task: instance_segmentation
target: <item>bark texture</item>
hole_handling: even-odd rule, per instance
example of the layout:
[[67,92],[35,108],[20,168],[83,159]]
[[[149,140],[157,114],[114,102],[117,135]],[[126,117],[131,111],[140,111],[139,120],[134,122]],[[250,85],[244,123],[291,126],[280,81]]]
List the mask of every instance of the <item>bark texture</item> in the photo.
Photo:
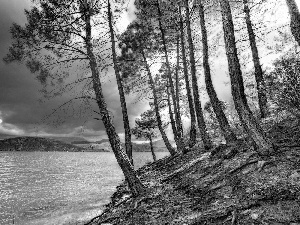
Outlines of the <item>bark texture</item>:
[[263,71],[260,62],[260,60],[257,47],[256,42],[255,34],[253,29],[250,14],[250,10],[248,6],[248,0],[243,0],[245,17],[247,28],[251,49],[252,55],[252,59],[254,64],[255,72],[255,78],[257,86],[258,96],[258,100],[261,118],[265,118],[266,117],[268,113],[267,102],[266,87],[263,75]]
[[230,5],[228,0],[219,0],[221,8],[223,27],[225,46],[228,63],[230,79],[231,79],[231,89],[235,106],[241,122],[245,130],[250,137],[254,142],[257,148],[256,148],[259,154],[268,156],[274,151],[274,147],[271,141],[267,137],[260,125],[253,115],[247,103],[247,99],[245,98],[245,94],[240,91],[244,91],[243,82],[242,74],[238,57],[235,39],[234,32],[234,28],[231,11]]
[[157,160],[156,157],[154,150],[153,143],[151,135],[149,137],[150,142],[150,146],[152,155],[154,162]]
[[210,68],[209,61],[209,56],[208,45],[207,32],[205,22],[205,17],[204,8],[202,2],[202,0],[199,0],[199,8],[200,24],[202,36],[203,54],[203,65],[205,78],[206,88],[208,94],[215,114],[220,126],[220,128],[225,139],[228,144],[237,140],[236,136],[233,132],[229,124],[224,112],[222,108],[222,105],[218,97],[213,85],[212,81]]
[[174,113],[173,113],[171,100],[170,97],[171,99],[170,93],[169,82],[167,82],[167,89],[166,87],[167,93],[167,101],[168,105],[169,115],[170,120],[172,129],[174,135],[174,139],[177,144],[178,141],[178,136],[176,135],[177,133],[177,129],[174,117]]
[[91,19],[92,9],[87,0],[84,0],[84,5],[85,9],[84,16],[85,20],[86,42],[86,48],[89,59],[89,65],[91,70],[93,87],[95,93],[97,104],[99,108],[103,123],[106,129],[106,132],[111,146],[116,158],[119,165],[122,170],[127,181],[130,189],[133,195],[136,196],[142,194],[145,190],[144,186],[138,177],[128,157],[125,153],[121,147],[120,139],[116,131],[108,111],[107,109],[107,105],[104,98],[102,90],[101,81],[100,83],[97,61],[93,51],[91,31]]
[[175,84],[176,100],[177,108],[176,117],[178,130],[177,131],[180,138],[182,138],[183,134],[183,127],[181,118],[180,105],[180,91],[179,82],[180,84],[179,77],[180,59],[180,36],[178,33],[177,38],[177,42],[176,46],[177,50],[177,62],[175,74]]
[[164,143],[171,155],[175,155],[176,153],[175,149],[174,149],[170,143],[166,134],[163,128],[162,122],[159,110],[157,97],[157,93],[155,87],[153,78],[145,55],[143,51],[141,53],[145,64],[146,70],[148,74],[150,85],[153,93],[154,105],[157,119],[158,127],[162,136]]
[[288,7],[290,16],[290,23],[291,31],[293,35],[299,46],[300,46],[300,15],[298,7],[295,0],[286,0],[286,3]]
[[193,41],[192,37],[190,21],[190,17],[188,0],[184,0],[186,15],[186,20],[188,39],[189,48],[190,62],[191,67],[192,83],[194,99],[196,113],[199,130],[204,146],[206,150],[210,149],[212,147],[212,143],[207,131],[202,109],[201,104],[198,87],[197,81],[196,70]]
[[188,73],[188,69],[186,56],[185,45],[185,37],[183,23],[183,19],[182,19],[180,7],[179,6],[180,24],[180,34],[181,50],[183,66],[184,76],[187,94],[189,107],[191,123],[190,128],[190,132],[189,147],[192,148],[196,143],[196,117],[195,110],[192,93],[190,86],[190,83]]
[[111,8],[110,1],[108,0],[108,19],[110,32],[112,48],[112,54],[114,67],[117,83],[119,93],[122,112],[125,134],[125,143],[126,153],[128,156],[132,164],[133,164],[132,152],[131,131],[129,121],[125,96],[122,81],[120,74],[120,71],[117,60],[115,42],[115,38],[113,26]]

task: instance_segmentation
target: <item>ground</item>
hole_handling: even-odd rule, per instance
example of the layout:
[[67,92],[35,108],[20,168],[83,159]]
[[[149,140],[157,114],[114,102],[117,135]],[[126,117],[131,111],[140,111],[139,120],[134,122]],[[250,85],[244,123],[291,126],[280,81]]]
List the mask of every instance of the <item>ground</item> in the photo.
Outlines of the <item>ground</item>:
[[139,197],[133,199],[125,183],[121,184],[111,198],[111,202],[106,207],[103,214],[93,219],[88,225],[111,224],[125,225],[134,224],[138,225],[149,224],[157,225],[164,224],[192,225],[201,224],[229,224],[296,225],[300,225],[300,127],[297,119],[286,119],[280,123],[273,125],[267,133],[277,147],[276,153],[271,158],[261,158],[245,140],[240,140],[231,145],[221,145],[215,148],[210,152],[203,153],[201,149],[195,148],[187,154],[164,158],[154,163],[145,166],[138,170],[138,174],[147,188],[147,192]]

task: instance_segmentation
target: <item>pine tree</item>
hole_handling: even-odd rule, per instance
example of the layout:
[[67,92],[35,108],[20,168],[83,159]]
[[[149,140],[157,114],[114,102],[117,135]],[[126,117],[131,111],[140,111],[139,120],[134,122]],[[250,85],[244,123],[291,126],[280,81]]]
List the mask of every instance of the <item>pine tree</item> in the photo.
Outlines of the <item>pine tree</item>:
[[205,22],[205,17],[204,8],[202,2],[202,0],[199,0],[199,9],[200,23],[202,36],[203,56],[203,64],[205,79],[206,89],[210,99],[211,104],[221,129],[223,135],[227,143],[230,143],[236,141],[237,139],[230,126],[224,112],[222,108],[222,105],[218,97],[213,85],[211,75],[210,67],[209,62],[208,41],[207,32]]
[[62,2],[52,1],[37,1],[38,7],[33,7],[30,11],[26,11],[27,23],[24,28],[14,23],[11,29],[13,39],[13,43],[6,58],[6,62],[19,61],[24,63],[30,68],[31,72],[37,73],[38,79],[46,85],[47,79],[58,75],[57,66],[60,65],[68,68],[79,61],[85,64],[91,74],[91,80],[94,96],[83,96],[83,97],[95,100],[99,109],[99,113],[106,130],[109,141],[118,163],[123,172],[133,196],[141,195],[146,189],[138,177],[128,157],[123,150],[121,146],[120,139],[116,131],[106,104],[100,79],[99,67],[101,67],[97,58],[97,53],[92,35],[92,30],[93,26],[92,19],[101,12],[102,4],[98,2],[94,4],[86,0],[77,2],[67,0]]
[[156,130],[158,129],[158,125],[156,120],[155,111],[154,111],[151,109],[141,114],[141,118],[136,119],[135,122],[135,126],[132,130],[132,132],[138,139],[142,138],[146,139],[150,141],[150,145],[152,156],[154,161],[156,161],[156,156],[154,152],[153,143],[153,138],[157,137],[158,135]]
[[225,46],[228,64],[230,78],[231,82],[231,86],[232,94],[236,110],[239,116],[239,118],[245,130],[250,137],[254,142],[256,148],[260,155],[267,155],[271,154],[274,150],[273,143],[269,140],[261,127],[258,122],[253,115],[249,107],[244,91],[243,81],[242,74],[238,57],[236,43],[234,33],[235,35],[230,5],[228,0],[219,0],[221,8]]

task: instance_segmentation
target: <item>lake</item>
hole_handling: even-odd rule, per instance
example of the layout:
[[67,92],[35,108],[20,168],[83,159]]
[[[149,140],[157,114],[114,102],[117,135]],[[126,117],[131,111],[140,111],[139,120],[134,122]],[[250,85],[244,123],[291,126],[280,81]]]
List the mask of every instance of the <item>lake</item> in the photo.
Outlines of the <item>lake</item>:
[[[116,187],[124,178],[121,170],[118,165],[113,153],[101,152],[0,152],[0,224],[3,225],[15,224],[20,225],[55,225],[80,224],[100,214],[104,205],[108,203]],[[133,154],[136,169],[142,166],[146,163],[152,161],[151,153],[134,152]],[[167,156],[167,152],[156,153],[158,159]]]

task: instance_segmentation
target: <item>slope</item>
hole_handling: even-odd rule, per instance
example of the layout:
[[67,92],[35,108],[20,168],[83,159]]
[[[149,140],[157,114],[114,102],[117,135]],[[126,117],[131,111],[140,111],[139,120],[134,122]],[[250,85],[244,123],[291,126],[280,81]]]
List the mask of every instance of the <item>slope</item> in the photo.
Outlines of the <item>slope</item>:
[[119,186],[116,193],[112,197],[103,214],[93,219],[88,225],[105,224],[151,224],[155,225],[166,224],[186,224],[190,225],[203,224],[280,224],[300,225],[300,131],[299,122],[295,119],[287,119],[272,127],[268,133],[278,147],[276,154],[267,160],[259,157],[252,147],[248,145],[247,140],[240,140],[232,145],[220,145],[211,152],[201,153],[202,149],[196,149],[183,156],[168,157],[151,164],[142,167],[138,172],[142,180],[149,189],[145,195],[138,198],[132,198],[124,182]]

